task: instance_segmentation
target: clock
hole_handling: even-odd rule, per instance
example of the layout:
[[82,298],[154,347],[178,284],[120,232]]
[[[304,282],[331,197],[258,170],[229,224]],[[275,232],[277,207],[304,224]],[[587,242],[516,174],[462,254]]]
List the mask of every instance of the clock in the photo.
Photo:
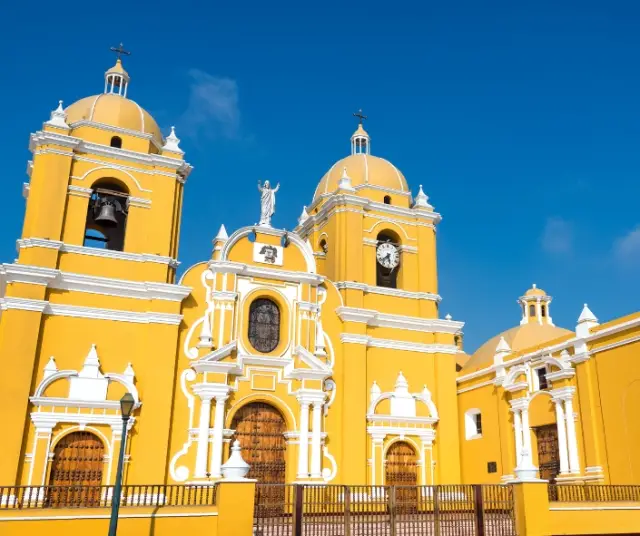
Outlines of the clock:
[[395,269],[398,265],[400,259],[398,250],[396,246],[390,242],[382,242],[377,246],[376,255],[377,260],[380,265],[385,268],[391,270]]

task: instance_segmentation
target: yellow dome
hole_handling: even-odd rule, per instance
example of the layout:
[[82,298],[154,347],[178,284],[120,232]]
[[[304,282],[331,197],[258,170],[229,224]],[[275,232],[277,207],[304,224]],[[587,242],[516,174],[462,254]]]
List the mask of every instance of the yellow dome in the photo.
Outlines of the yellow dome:
[[335,163],[324,176],[321,180],[314,195],[314,201],[321,195],[334,192],[338,189],[338,183],[343,174],[343,169],[347,167],[347,174],[350,178],[352,186],[356,188],[363,185],[370,185],[403,192],[409,192],[407,182],[403,174],[392,164],[386,160],[369,154],[359,153],[344,158]]
[[500,341],[501,337],[504,337],[512,351],[516,352],[549,343],[551,341],[569,335],[573,335],[573,332],[566,329],[554,326],[546,323],[542,324],[531,322],[511,328],[499,334],[485,342],[471,357],[467,363],[463,366],[463,373],[470,373],[493,364],[497,346]]
[[526,291],[525,296],[547,296],[546,292],[544,290],[537,288],[536,284],[533,284],[532,288]]
[[152,135],[153,139],[162,146],[163,140],[161,132],[154,118],[134,101],[116,94],[106,93],[81,99],[70,106],[65,110],[67,123],[73,128],[73,123],[84,120]]

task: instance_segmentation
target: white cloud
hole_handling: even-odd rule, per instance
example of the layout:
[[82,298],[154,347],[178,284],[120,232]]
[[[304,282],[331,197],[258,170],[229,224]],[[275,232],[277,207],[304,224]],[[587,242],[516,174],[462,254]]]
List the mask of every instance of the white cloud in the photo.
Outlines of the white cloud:
[[640,265],[640,225],[638,225],[626,234],[615,241],[613,249],[615,257],[620,263],[626,266],[631,266]]
[[236,81],[228,78],[217,77],[197,69],[192,69],[187,73],[191,79],[189,101],[186,109],[179,120],[180,134],[194,138],[204,137],[209,138],[224,137],[234,139],[239,136],[240,120],[240,114],[238,104],[238,90]]
[[554,254],[567,254],[572,252],[573,248],[573,225],[569,222],[559,217],[548,217],[543,232],[541,240],[542,247],[546,252]]

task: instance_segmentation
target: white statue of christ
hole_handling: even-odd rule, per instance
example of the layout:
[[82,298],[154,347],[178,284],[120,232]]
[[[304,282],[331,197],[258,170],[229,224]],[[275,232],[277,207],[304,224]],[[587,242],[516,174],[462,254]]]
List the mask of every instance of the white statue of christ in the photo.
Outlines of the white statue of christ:
[[271,188],[268,179],[262,187],[260,180],[258,183],[258,189],[261,193],[261,212],[259,225],[267,227],[271,227],[271,218],[275,212],[275,194],[280,187],[279,182],[275,188]]

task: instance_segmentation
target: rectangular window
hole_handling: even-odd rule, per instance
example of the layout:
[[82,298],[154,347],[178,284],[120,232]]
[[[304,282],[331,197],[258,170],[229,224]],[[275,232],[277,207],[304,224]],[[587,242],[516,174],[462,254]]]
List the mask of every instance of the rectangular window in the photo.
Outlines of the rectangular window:
[[493,461],[487,463],[487,469],[488,473],[496,473],[497,471],[497,462]]
[[539,390],[545,390],[549,388],[549,384],[547,379],[546,377],[547,371],[546,367],[542,367],[537,369],[536,368],[536,372],[538,380],[538,386]]
[[477,436],[482,434],[482,423],[481,414],[478,413],[474,416],[476,431]]

